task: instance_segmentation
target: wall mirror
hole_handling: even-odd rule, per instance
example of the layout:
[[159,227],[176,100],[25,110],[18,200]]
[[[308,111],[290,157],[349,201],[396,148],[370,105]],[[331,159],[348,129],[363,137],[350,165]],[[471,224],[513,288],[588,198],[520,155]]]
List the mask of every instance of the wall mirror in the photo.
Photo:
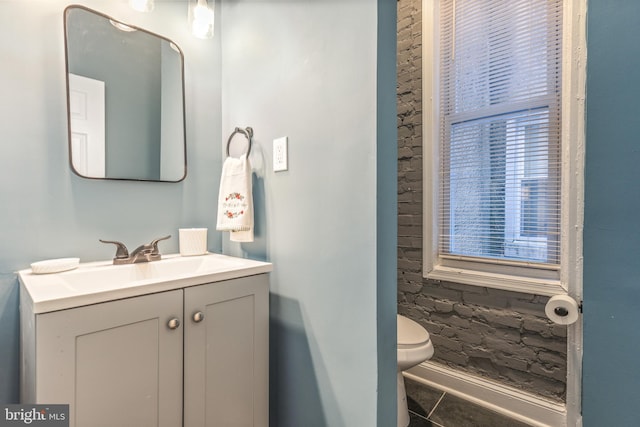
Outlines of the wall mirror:
[[73,5],[66,8],[64,16],[67,77],[67,95],[70,163],[73,171],[80,176],[89,178],[127,180],[179,182],[186,177],[186,143],[184,101],[183,54],[177,45],[170,40],[82,6]]

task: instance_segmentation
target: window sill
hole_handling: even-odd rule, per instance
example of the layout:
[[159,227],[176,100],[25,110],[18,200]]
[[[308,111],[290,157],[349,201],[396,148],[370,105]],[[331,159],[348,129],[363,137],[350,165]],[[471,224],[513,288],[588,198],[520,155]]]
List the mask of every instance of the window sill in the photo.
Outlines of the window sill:
[[477,271],[455,267],[438,265],[424,275],[427,279],[458,283],[530,294],[549,296],[568,293],[559,280],[533,278],[487,272]]

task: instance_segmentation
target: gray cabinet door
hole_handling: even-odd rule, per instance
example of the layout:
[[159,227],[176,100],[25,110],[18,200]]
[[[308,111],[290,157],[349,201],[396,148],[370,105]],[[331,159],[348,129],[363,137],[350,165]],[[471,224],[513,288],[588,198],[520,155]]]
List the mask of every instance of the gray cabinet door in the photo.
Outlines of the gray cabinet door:
[[170,329],[167,323],[172,319],[183,320],[183,290],[177,290],[38,315],[36,319],[37,360],[36,365],[37,403],[51,403],[70,404],[70,427],[157,426],[175,427],[182,425],[182,405],[183,325]]
[[[268,301],[268,279],[266,274],[185,288],[185,372],[184,427],[227,427],[266,427],[268,423],[268,339],[269,328]],[[198,312],[203,316],[199,322]]]

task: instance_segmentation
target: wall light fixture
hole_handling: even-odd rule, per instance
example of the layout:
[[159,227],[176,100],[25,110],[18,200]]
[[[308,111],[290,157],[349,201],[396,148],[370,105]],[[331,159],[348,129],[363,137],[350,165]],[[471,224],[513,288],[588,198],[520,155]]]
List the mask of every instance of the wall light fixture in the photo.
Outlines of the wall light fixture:
[[189,6],[189,24],[193,35],[198,38],[203,39],[208,39],[213,37],[214,29],[214,10],[207,5],[207,0],[190,1]]
[[137,11],[142,12],[149,12],[153,10],[154,6],[154,0],[129,0],[129,4],[131,8]]

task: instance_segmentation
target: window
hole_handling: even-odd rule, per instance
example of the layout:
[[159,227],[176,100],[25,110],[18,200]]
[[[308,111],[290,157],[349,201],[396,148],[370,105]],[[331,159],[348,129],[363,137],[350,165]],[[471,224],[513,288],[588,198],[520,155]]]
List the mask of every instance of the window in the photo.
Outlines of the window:
[[568,238],[562,231],[568,219],[576,216],[579,208],[571,203],[572,196],[563,196],[568,189],[572,195],[582,194],[581,182],[566,174],[581,170],[581,155],[573,165],[563,168],[563,157],[574,152],[564,147],[576,142],[575,130],[563,135],[563,121],[573,120],[578,126],[583,123],[576,111],[583,107],[568,106],[563,84],[575,85],[567,76],[579,68],[572,62],[563,70],[567,57],[564,42],[574,43],[565,26],[566,0],[533,1],[529,0],[437,0],[424,2],[430,10],[422,12],[426,22],[422,43],[429,45],[423,57],[425,83],[424,98],[433,100],[425,108],[425,128],[432,129],[432,134],[426,136],[426,153],[433,152],[435,161],[425,160],[424,183],[434,183],[430,191],[426,188],[425,211],[425,277],[522,291],[523,282],[527,290],[543,294],[554,294],[564,287],[561,267],[579,236],[573,230]]

